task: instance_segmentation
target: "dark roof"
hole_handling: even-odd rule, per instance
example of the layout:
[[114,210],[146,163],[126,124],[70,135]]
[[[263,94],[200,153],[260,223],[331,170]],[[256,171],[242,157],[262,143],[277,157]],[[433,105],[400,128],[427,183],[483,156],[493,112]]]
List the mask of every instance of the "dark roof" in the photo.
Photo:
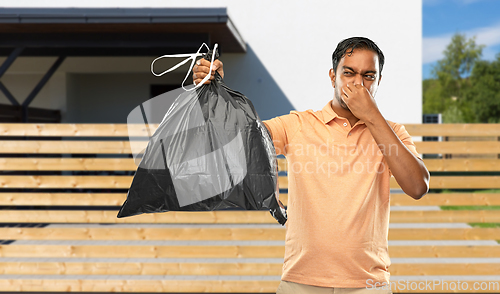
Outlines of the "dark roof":
[[132,23],[187,23],[213,23],[228,22],[227,8],[0,8],[0,23]]
[[0,8],[0,54],[5,55],[16,47],[26,47],[21,55],[135,55],[152,55],[191,52],[197,49],[203,41],[211,46],[217,42],[222,52],[246,52],[246,44],[228,15],[226,8]]

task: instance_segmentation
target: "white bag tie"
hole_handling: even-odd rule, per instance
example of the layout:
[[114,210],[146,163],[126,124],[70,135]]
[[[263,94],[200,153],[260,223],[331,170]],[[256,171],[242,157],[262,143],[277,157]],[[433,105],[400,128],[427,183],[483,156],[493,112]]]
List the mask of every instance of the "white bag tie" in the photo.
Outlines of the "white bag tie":
[[[204,45],[209,51],[209,47],[204,42],[200,47],[196,53],[190,54],[180,54],[164,55],[157,58],[152,61],[151,66],[151,71],[153,75],[157,76],[161,76],[178,68],[186,63],[190,60],[192,60],[191,63],[190,68],[185,77],[182,83],[182,88],[186,91],[191,91],[198,88],[206,82],[211,76],[207,74],[206,76],[199,84],[192,88],[188,89],[184,88],[184,84],[193,68],[197,57],[203,56],[207,53],[200,53],[200,52]],[[179,58],[182,57],[188,57],[169,69],[159,74],[155,73],[153,68],[156,61],[163,58]],[[210,68],[209,72],[212,71],[215,54],[217,48],[218,48],[217,42],[214,46]]]

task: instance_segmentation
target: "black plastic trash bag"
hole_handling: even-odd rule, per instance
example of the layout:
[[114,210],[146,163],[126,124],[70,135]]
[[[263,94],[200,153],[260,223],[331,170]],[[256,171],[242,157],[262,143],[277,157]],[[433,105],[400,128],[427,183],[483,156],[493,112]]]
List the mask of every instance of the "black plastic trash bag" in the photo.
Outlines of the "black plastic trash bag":
[[[282,226],[287,221],[286,212],[278,198],[279,193],[276,154],[270,135],[258,116],[250,100],[240,93],[231,89],[225,85],[220,75],[216,71],[215,80],[192,91],[184,91],[174,101],[148,143],[134,177],[126,199],[117,216],[119,218],[141,214],[171,211],[208,211],[235,208],[250,210],[268,210]],[[211,50],[204,57],[213,63]],[[137,107],[133,112],[144,114],[144,109]],[[215,59],[219,56],[215,53]]]

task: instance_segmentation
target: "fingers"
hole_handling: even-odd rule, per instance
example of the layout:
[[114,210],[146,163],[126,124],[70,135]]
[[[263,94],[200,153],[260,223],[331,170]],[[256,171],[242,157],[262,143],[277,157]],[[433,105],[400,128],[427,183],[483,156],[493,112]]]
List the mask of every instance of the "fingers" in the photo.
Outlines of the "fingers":
[[351,89],[350,89],[348,84],[347,83],[345,87],[344,85],[341,89],[343,98],[349,98],[349,95],[353,94],[352,93]]
[[223,79],[224,77],[223,64],[220,60],[216,60],[215,62],[214,60],[214,64],[216,67],[216,69]]
[[353,82],[348,82],[346,85],[349,92],[352,92],[356,90],[358,86],[358,84],[356,84]]
[[[206,60],[203,58],[197,61],[195,66],[193,67],[193,71],[195,72],[199,71],[207,73],[209,73],[210,69],[211,62]],[[212,70],[213,74],[216,70],[222,69],[222,62],[218,60],[215,60],[213,65]]]
[[[193,68],[193,83],[196,85],[202,82],[202,81],[210,72],[210,62],[204,59],[199,59],[196,63],[196,64]],[[209,79],[208,80],[203,83],[205,84],[209,84],[212,79],[213,81],[215,72],[213,69]]]
[[344,97],[349,98],[349,96],[355,95],[356,94],[360,92],[358,91],[362,89],[365,87],[361,84],[356,84],[353,82],[348,82],[341,88],[342,90],[343,96],[346,96]]
[[210,66],[211,62],[202,58],[197,61],[195,66],[193,68],[193,81],[195,85],[199,84],[209,73],[211,75],[210,76],[209,80],[205,81],[204,84],[209,84],[211,80],[214,80],[215,76],[214,78],[215,71],[218,71],[221,76],[223,77],[223,71],[222,69],[223,65],[221,61],[217,60],[215,60],[213,65],[212,67],[212,71],[210,71]]
[[353,83],[351,82],[346,83],[346,86],[344,87],[346,92],[348,95],[352,93],[355,87]]
[[345,104],[349,103],[346,101],[348,100],[350,96],[352,96],[356,95],[357,91],[357,86],[359,85],[352,83],[354,82],[347,82],[341,89],[342,93],[341,97]]
[[[196,63],[196,64],[193,68],[193,73],[197,74],[202,73],[208,74],[210,71],[210,62],[209,62],[204,59],[199,59]],[[214,71],[214,69],[211,70]]]
[[[202,80],[209,74],[201,72],[200,72],[197,74],[193,74],[193,81],[195,85],[196,85],[202,82]],[[206,82],[205,80],[204,84],[210,84],[211,80],[213,80],[215,79],[214,75],[210,75],[210,77]]]
[[346,97],[347,99],[348,95],[348,94],[346,90],[346,87],[343,87],[341,88],[342,92],[342,96]]

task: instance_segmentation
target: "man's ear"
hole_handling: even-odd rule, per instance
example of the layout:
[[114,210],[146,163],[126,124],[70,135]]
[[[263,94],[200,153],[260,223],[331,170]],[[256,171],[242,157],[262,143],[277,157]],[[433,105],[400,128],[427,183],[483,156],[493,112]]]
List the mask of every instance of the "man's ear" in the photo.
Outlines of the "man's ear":
[[331,80],[332,85],[335,89],[335,77],[336,79],[335,73],[332,67],[329,71],[329,76]]

